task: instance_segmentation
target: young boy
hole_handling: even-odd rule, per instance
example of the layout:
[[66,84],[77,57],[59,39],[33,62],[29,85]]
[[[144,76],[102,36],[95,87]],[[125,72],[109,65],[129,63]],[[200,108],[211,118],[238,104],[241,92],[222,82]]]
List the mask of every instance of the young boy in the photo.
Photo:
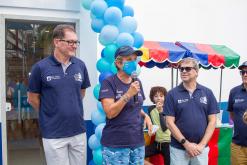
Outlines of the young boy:
[[170,157],[169,144],[171,139],[170,136],[171,134],[169,130],[167,129],[164,116],[162,115],[164,102],[167,91],[164,87],[158,86],[156,86],[151,88],[150,93],[150,99],[155,105],[149,107],[148,110],[150,116],[154,125],[158,125],[159,127],[158,131],[156,132],[155,139],[154,143],[153,143],[145,148],[145,157],[148,157],[157,154],[161,153],[163,156],[165,165],[170,165]]

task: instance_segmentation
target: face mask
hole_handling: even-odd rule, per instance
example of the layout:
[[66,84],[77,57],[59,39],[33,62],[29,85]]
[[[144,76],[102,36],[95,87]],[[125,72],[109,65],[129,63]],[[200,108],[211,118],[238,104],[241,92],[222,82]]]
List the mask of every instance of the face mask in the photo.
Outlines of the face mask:
[[123,73],[124,71],[127,75],[131,76],[132,72],[136,71],[137,66],[137,62],[135,61],[128,61],[124,62],[123,69]]

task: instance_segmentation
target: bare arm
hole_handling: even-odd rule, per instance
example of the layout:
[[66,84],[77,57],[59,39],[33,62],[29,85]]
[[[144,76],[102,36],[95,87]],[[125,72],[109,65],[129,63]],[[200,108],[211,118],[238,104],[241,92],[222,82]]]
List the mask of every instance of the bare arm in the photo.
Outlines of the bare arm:
[[81,89],[81,94],[83,99],[85,97],[86,89]]
[[37,111],[39,111],[40,105],[40,94],[36,93],[28,92],[28,100],[27,100],[29,104],[31,104],[32,107]]

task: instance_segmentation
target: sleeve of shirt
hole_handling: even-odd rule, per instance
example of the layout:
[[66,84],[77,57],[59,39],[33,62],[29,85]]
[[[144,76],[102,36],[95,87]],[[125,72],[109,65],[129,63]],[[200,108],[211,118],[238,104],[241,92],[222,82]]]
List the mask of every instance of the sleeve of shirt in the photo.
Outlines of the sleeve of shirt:
[[101,99],[106,98],[111,98],[115,99],[115,96],[114,91],[112,85],[109,80],[105,79],[102,83],[100,89],[99,96],[98,100],[101,101]]
[[168,92],[167,96],[166,96],[164,105],[163,114],[165,116],[174,116],[175,118],[175,114],[176,106],[174,102],[173,97],[171,93],[172,92]]
[[31,73],[29,77],[29,80],[28,91],[34,93],[39,93],[40,95],[41,91],[41,85],[42,83],[41,72],[40,68],[38,64],[35,64],[32,68]]
[[232,112],[233,110],[233,103],[234,105],[233,98],[233,93],[231,89],[228,100],[228,104],[227,111]]
[[208,99],[209,97],[208,104],[208,109],[209,107],[208,111],[208,115],[215,114],[219,113],[219,110],[217,101],[212,91],[210,90],[209,89],[208,96],[209,94]]
[[81,89],[85,89],[91,86],[89,77],[87,69],[85,65],[84,66],[84,74],[83,72],[84,76],[84,80],[81,86]]

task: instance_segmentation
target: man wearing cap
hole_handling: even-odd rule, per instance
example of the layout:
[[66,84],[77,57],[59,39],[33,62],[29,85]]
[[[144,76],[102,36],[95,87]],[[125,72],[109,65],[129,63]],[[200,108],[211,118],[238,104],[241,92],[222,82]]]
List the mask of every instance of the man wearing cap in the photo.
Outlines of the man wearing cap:
[[237,68],[240,70],[240,74],[242,78],[242,84],[231,89],[228,102],[228,109],[226,109],[230,112],[230,116],[234,123],[234,135],[232,139],[231,150],[231,164],[234,165],[246,165],[247,163],[247,123],[246,119],[247,113],[247,61],[245,61],[245,62]]
[[[103,164],[107,165],[124,164],[128,165],[131,164],[144,164],[144,140],[142,118],[144,121],[147,125],[151,135],[152,124],[150,118],[144,113],[142,109],[143,101],[145,98],[143,90],[142,85],[139,79],[133,81],[131,75],[136,71],[137,63],[137,56],[141,56],[142,52],[139,50],[135,50],[131,47],[127,46],[122,46],[116,50],[115,55],[115,64],[118,71],[115,75],[109,77],[103,81],[101,87],[100,92],[99,99],[102,103],[103,107],[107,117],[105,126],[103,130],[101,142],[103,146]],[[138,99],[134,99],[135,96]]]
[[170,165],[208,165],[208,156],[209,148],[207,145],[214,131],[216,123],[216,115],[219,111],[217,106],[217,102],[211,90],[199,84],[196,80],[198,76],[199,68],[198,63],[195,59],[189,58],[185,58],[180,62],[179,67],[180,75],[182,83],[178,86],[169,91],[166,97],[164,111],[164,115],[166,116],[166,120],[167,126],[171,132],[172,136],[170,146]]

